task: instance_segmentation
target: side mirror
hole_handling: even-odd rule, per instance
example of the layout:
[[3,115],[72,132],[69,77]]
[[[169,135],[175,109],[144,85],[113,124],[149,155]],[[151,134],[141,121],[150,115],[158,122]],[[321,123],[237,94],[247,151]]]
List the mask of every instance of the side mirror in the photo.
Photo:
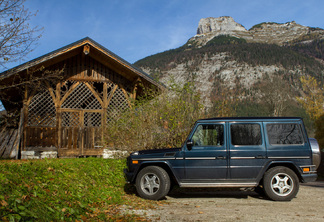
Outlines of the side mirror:
[[192,150],[193,145],[193,141],[189,140],[188,140],[186,144],[187,148],[189,151]]

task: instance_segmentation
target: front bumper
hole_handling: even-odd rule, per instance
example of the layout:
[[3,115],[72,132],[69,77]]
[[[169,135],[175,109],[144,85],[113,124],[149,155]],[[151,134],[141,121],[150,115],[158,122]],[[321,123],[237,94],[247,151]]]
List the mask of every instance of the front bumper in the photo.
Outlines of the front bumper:
[[301,175],[302,177],[302,181],[303,183],[312,182],[316,181],[318,176],[317,175],[316,173],[312,173],[310,174],[305,174]]
[[133,172],[129,172],[128,169],[125,168],[124,170],[124,174],[125,178],[128,183],[132,183],[133,178],[134,174]]

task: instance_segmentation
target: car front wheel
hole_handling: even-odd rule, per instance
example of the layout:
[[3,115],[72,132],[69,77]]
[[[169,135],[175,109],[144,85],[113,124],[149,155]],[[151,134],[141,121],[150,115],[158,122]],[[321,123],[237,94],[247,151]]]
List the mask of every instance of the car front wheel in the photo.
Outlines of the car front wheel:
[[278,166],[280,167],[275,167],[270,169],[265,173],[264,178],[264,190],[266,195],[271,199],[277,201],[289,201],[295,197],[298,192],[299,188],[299,181],[297,176],[294,171],[286,167],[284,167]]
[[156,166],[149,166],[142,169],[137,176],[136,181],[136,189],[139,196],[145,199],[155,200],[159,200],[165,197],[168,193],[170,189],[170,178],[168,174],[163,168]]

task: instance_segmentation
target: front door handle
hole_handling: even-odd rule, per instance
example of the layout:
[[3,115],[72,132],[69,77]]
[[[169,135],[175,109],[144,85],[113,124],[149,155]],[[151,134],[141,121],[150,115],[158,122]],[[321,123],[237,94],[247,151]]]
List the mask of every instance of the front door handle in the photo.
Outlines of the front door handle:
[[257,159],[266,159],[266,156],[260,155],[254,157]]

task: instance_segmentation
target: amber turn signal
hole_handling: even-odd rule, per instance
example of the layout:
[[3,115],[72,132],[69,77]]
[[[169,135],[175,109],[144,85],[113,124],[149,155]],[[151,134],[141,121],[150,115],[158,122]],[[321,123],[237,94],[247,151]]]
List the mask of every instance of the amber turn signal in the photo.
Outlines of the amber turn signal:
[[134,164],[138,164],[138,160],[133,160],[132,163]]
[[303,168],[303,172],[310,172],[310,168],[306,167],[308,168]]

